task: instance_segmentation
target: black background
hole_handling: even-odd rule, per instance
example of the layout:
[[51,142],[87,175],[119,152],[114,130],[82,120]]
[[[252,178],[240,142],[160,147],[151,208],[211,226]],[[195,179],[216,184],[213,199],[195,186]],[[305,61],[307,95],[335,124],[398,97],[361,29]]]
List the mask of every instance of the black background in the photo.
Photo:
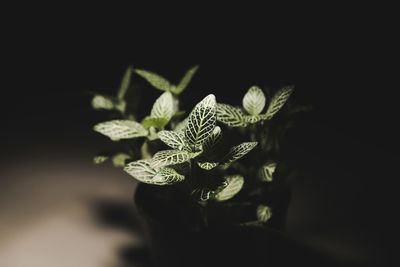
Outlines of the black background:
[[92,11],[59,13],[35,14],[14,19],[3,38],[7,48],[3,50],[7,71],[2,83],[2,106],[4,110],[2,125],[2,158],[6,162],[10,154],[17,155],[28,150],[69,145],[83,149],[88,140],[104,140],[91,133],[92,124],[100,118],[90,108],[90,97],[84,91],[94,91],[112,94],[116,91],[124,70],[129,64],[158,73],[177,82],[186,69],[200,63],[200,68],[189,89],[182,96],[188,107],[210,93],[215,93],[218,101],[239,105],[242,96],[251,85],[278,87],[289,84],[295,84],[294,100],[298,103],[312,106],[313,110],[301,117],[285,142],[285,150],[292,165],[300,170],[304,177],[309,176],[310,193],[320,190],[320,194],[328,194],[328,210],[316,210],[321,213],[313,214],[319,221],[343,230],[343,235],[351,232],[358,241],[371,243],[379,260],[387,260],[394,247],[392,243],[397,225],[394,221],[397,211],[397,172],[399,140],[396,93],[398,85],[392,82],[397,72],[390,16],[377,17],[378,10],[366,12],[359,10],[329,14],[322,9],[311,17],[302,13],[295,18],[285,11],[276,16],[272,10],[253,13],[218,11],[212,13],[191,11],[186,15],[163,12],[162,7],[156,7],[158,13],[142,14],[141,9],[132,9],[130,14]]

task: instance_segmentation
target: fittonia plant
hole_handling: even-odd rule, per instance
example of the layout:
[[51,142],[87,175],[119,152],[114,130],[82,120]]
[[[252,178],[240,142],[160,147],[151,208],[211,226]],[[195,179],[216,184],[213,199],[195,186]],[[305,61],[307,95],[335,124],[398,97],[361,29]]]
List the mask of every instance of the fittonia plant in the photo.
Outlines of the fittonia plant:
[[[93,108],[118,111],[120,118],[99,123],[94,126],[94,130],[108,137],[114,142],[136,140],[132,143],[127,143],[128,150],[111,155],[99,155],[94,158],[95,163],[102,163],[111,156],[114,165],[122,167],[125,172],[140,182],[157,186],[162,186],[176,190],[176,194],[185,194],[198,203],[199,210],[209,206],[227,206],[243,205],[253,207],[254,220],[240,221],[241,225],[266,223],[274,213],[274,207],[268,195],[274,190],[274,172],[280,164],[274,158],[273,147],[277,145],[277,138],[272,126],[276,114],[284,105],[293,91],[293,86],[282,87],[268,101],[261,87],[254,86],[249,89],[242,99],[242,108],[218,102],[215,94],[209,94],[196,104],[187,117],[183,118],[184,112],[179,110],[179,96],[189,84],[198,67],[196,66],[187,71],[179,83],[175,85],[159,75],[145,70],[135,69],[130,65],[125,73],[117,96],[95,95],[92,101]],[[143,78],[154,87],[164,92],[155,101],[152,107],[148,109],[149,114],[140,121],[134,119],[137,114],[128,114],[126,108],[128,104],[125,96],[131,84],[131,78],[135,73]],[[229,133],[226,139],[224,132]]]

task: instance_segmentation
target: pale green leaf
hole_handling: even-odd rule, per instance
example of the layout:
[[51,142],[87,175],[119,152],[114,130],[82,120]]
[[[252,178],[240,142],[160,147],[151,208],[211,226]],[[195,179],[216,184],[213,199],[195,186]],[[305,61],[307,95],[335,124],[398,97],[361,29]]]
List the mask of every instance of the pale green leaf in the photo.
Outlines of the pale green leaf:
[[125,153],[119,153],[115,155],[113,155],[112,160],[113,166],[116,167],[123,167],[125,166],[125,162],[126,160],[131,158],[131,156]]
[[187,147],[186,143],[185,136],[183,132],[179,132],[169,131],[163,130],[165,131],[160,131],[159,130],[158,135],[161,141],[165,142],[164,143],[172,148],[180,150],[182,150]]
[[244,121],[244,116],[245,116],[240,108],[237,108],[227,104],[218,103],[217,106],[217,120],[229,126],[234,127],[243,127],[247,126],[247,122]]
[[263,119],[263,115],[247,115],[244,117],[244,121],[248,123],[253,124],[258,122]]
[[264,181],[271,182],[273,179],[273,173],[274,173],[276,169],[277,163],[273,162],[271,162],[264,164],[260,169],[260,177],[262,181]]
[[204,152],[208,152],[212,150],[220,141],[222,137],[222,132],[220,127],[218,126],[216,126],[213,131],[205,141],[202,145],[203,150]]
[[157,171],[152,167],[151,166],[151,160],[140,160],[132,162],[131,162],[127,164],[124,168],[125,173],[126,172],[141,182],[151,184],[155,184],[159,183],[157,181],[153,181],[153,177],[157,174]]
[[272,214],[271,208],[265,205],[259,205],[256,210],[256,214],[258,221],[262,222],[263,223],[267,222],[270,218],[271,218]]
[[226,181],[229,184],[214,196],[217,201],[222,201],[230,199],[236,195],[242,188],[244,183],[244,179],[243,176],[239,175],[231,175],[225,177]]
[[185,132],[185,136],[189,143],[195,147],[197,147],[204,143],[205,141],[215,128],[216,122],[216,100],[214,95],[210,94],[197,104],[189,116],[189,118]]
[[167,125],[168,121],[166,118],[156,118],[150,117],[148,116],[143,119],[141,123],[143,126],[150,127],[154,127],[158,129],[165,129],[163,128]]
[[100,164],[106,161],[109,157],[107,156],[101,155],[97,155],[99,156],[95,156],[93,159],[93,163],[96,164]]
[[264,119],[271,119],[283,106],[286,102],[290,96],[294,89],[294,86],[286,86],[277,91],[272,98],[265,114],[264,115]]
[[157,74],[145,70],[137,69],[136,68],[135,72],[142,77],[148,81],[151,85],[160,90],[165,91],[170,91],[171,86],[170,82],[161,76]]
[[113,140],[126,139],[135,138],[140,137],[147,136],[148,132],[140,123],[134,121],[126,120],[113,120],[96,124],[93,128],[96,131],[102,134],[107,136]]
[[265,96],[263,92],[259,87],[255,86],[252,86],[248,91],[243,98],[242,103],[245,110],[251,115],[257,115],[261,113],[264,108],[266,100]]
[[192,78],[198,69],[199,66],[194,66],[186,72],[186,73],[183,77],[178,85],[176,86],[172,92],[176,94],[180,94],[187,86],[190,82]]
[[175,169],[167,167],[163,168],[161,168],[159,172],[153,177],[152,181],[160,185],[165,185],[172,184],[183,181],[185,177],[185,176],[178,173]]
[[153,155],[153,161],[152,166],[155,167],[161,167],[178,164],[181,163],[188,161],[190,158],[190,153],[186,151],[174,150],[162,150],[164,151],[160,151]]
[[115,105],[115,104],[112,98],[107,96],[100,95],[96,94],[92,99],[91,103],[93,108],[96,109],[103,109],[110,110],[114,109]]
[[174,113],[173,106],[173,98],[171,93],[169,92],[164,92],[155,102],[152,108],[151,112],[150,117],[155,118],[164,118],[168,121],[170,120]]
[[122,79],[120,87],[118,93],[117,98],[122,100],[124,97],[130,85],[130,84],[133,68],[131,64],[126,70]]
[[198,161],[197,164],[200,168],[207,170],[210,170],[216,167],[216,165],[217,167],[219,163],[217,162],[202,162]]
[[244,142],[239,145],[232,147],[227,155],[221,160],[225,163],[223,163],[224,167],[228,167],[229,165],[242,157],[251,151],[258,143],[259,142]]

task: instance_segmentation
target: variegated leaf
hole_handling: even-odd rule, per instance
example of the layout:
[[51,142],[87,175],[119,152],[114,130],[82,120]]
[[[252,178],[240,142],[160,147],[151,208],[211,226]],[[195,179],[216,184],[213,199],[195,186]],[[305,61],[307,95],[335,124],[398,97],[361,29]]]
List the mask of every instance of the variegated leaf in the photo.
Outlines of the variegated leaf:
[[106,161],[109,157],[107,156],[101,155],[97,155],[99,156],[95,156],[93,159],[93,163],[96,164],[100,164]]
[[210,170],[216,167],[216,165],[217,167],[219,163],[217,162],[199,162],[198,160],[197,165],[201,168],[206,170]]
[[178,173],[175,169],[167,167],[163,168],[161,168],[157,174],[153,177],[152,181],[160,185],[165,185],[172,184],[183,181],[185,177],[185,176]]
[[216,122],[216,100],[214,95],[210,94],[197,104],[189,116],[189,118],[185,132],[185,136],[189,143],[195,147],[197,147],[204,143],[205,141],[215,128]]
[[141,182],[151,184],[157,184],[157,181],[153,181],[153,177],[157,174],[157,171],[152,167],[151,166],[151,160],[139,160],[137,161],[131,162],[127,164],[124,168],[125,173],[126,172]]
[[261,113],[264,108],[266,100],[265,96],[263,92],[259,87],[255,86],[252,86],[248,91],[243,98],[242,103],[245,110],[251,115],[257,115]]
[[256,210],[256,214],[258,221],[262,222],[263,223],[267,222],[270,218],[271,218],[272,214],[271,208],[265,205],[259,205]]
[[142,77],[148,81],[151,85],[160,90],[165,91],[170,91],[171,86],[170,82],[161,76],[157,74],[145,70],[137,69],[136,68],[135,72]]
[[155,167],[161,167],[178,164],[181,163],[188,161],[190,158],[190,153],[186,151],[174,150],[162,150],[164,151],[160,151],[153,155],[153,159],[152,166]]
[[173,106],[173,98],[171,93],[169,92],[164,92],[155,102],[152,108],[150,117],[155,118],[164,118],[168,121],[169,121],[174,113]]
[[131,79],[133,69],[134,68],[130,65],[126,70],[122,79],[119,91],[117,97],[122,100],[124,97],[129,87]]
[[163,130],[165,131],[159,131],[158,134],[159,137],[161,141],[162,141],[166,144],[172,148],[180,150],[182,150],[187,146],[186,143],[185,136],[183,132],[179,132],[169,131]]
[[218,126],[216,126],[213,131],[205,141],[202,146],[204,152],[206,152],[210,151],[218,144],[222,137],[222,132],[220,127]]
[[274,173],[276,169],[277,163],[273,162],[271,162],[264,164],[260,169],[260,177],[262,181],[264,181],[271,182],[273,179],[273,173]]
[[226,181],[229,184],[214,196],[217,201],[222,201],[227,200],[233,197],[242,189],[244,183],[244,179],[243,176],[239,175],[231,175],[225,177]]
[[168,122],[169,121],[165,118],[154,118],[147,116],[149,117],[144,118],[141,123],[143,126],[150,127],[154,127],[158,129],[163,129]]
[[253,124],[258,122],[263,119],[263,116],[261,115],[247,115],[244,117],[244,121],[248,123]]
[[277,91],[272,98],[268,107],[267,111],[264,116],[264,119],[271,119],[283,106],[286,102],[290,96],[294,89],[294,86],[286,86]]
[[190,82],[192,78],[198,69],[199,66],[194,66],[186,72],[186,73],[183,77],[180,82],[172,91],[172,92],[176,94],[180,94],[187,86]]
[[258,143],[259,142],[245,142],[241,144],[233,147],[232,147],[229,152],[224,158],[223,160],[224,164],[223,164],[225,168],[229,166],[229,165],[242,157],[252,150]]
[[114,167],[123,167],[125,166],[125,162],[126,160],[131,158],[131,156],[125,153],[118,153],[112,157],[112,162]]
[[113,120],[96,124],[93,128],[96,131],[111,138],[112,140],[127,139],[139,137],[147,136],[148,132],[140,123],[134,121],[126,120]]
[[226,104],[218,103],[217,106],[217,120],[229,126],[234,127],[243,127],[247,126],[247,122],[244,121],[244,116],[245,116],[240,108],[234,107],[230,105]]

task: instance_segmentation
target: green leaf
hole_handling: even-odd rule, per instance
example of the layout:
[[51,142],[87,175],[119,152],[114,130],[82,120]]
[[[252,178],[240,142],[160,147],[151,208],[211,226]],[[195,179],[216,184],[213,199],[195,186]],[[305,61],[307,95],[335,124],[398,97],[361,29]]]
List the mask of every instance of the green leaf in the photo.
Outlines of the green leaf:
[[181,163],[188,161],[190,158],[190,153],[186,151],[174,150],[162,150],[164,151],[160,151],[155,154],[154,153],[152,165],[154,167],[161,167],[178,164]]
[[264,108],[266,100],[265,96],[263,92],[259,87],[255,86],[252,86],[248,91],[243,98],[242,103],[245,110],[251,115],[257,115],[261,113]]
[[142,77],[148,81],[151,85],[160,90],[165,91],[170,91],[171,86],[170,82],[161,76],[157,74],[145,70],[137,69],[136,68],[135,72]]
[[117,98],[121,100],[123,99],[129,87],[131,79],[133,68],[131,64],[126,70],[122,79],[119,91],[118,92]]
[[185,136],[189,143],[195,147],[197,147],[204,143],[205,141],[215,128],[216,122],[216,100],[214,95],[210,94],[197,104],[189,116],[189,118],[185,132]]
[[96,94],[92,99],[91,103],[93,108],[96,109],[103,109],[110,110],[114,109],[115,105],[115,104],[112,98],[102,95]]
[[150,117],[155,118],[164,118],[168,120],[169,121],[174,113],[173,106],[173,98],[171,93],[169,92],[164,92],[155,102],[152,108],[151,112]]
[[131,156],[125,153],[118,153],[112,157],[112,162],[114,167],[123,167],[125,166],[125,162],[126,160],[131,158]]
[[113,120],[96,124],[93,128],[96,131],[102,134],[107,136],[111,139],[115,141],[122,139],[127,139],[141,137],[149,135],[147,131],[140,123],[134,121],[126,120]]
[[204,152],[208,152],[212,150],[220,141],[222,137],[222,132],[220,127],[218,126],[216,126],[213,131],[205,141],[202,146]]
[[210,170],[216,167],[216,165],[217,167],[219,163],[217,162],[202,162],[198,161],[197,164],[200,168],[207,170]]
[[222,161],[224,162],[223,164],[225,168],[229,167],[229,165],[242,157],[252,150],[258,143],[259,142],[244,142],[239,145],[232,147],[229,152],[223,159]]
[[192,78],[198,69],[199,66],[197,65],[188,70],[181,80],[180,83],[176,86],[172,92],[176,94],[180,94],[187,86],[190,82]]
[[244,121],[244,115],[241,109],[232,106],[227,104],[218,103],[217,106],[217,120],[229,126],[234,127],[243,127],[247,126],[247,122]]
[[154,127],[158,129],[164,129],[164,127],[168,124],[168,120],[165,118],[153,118],[148,116],[143,119],[141,123],[143,126],[150,127]]
[[137,161],[131,162],[127,164],[124,168],[125,173],[126,172],[141,182],[149,184],[157,184],[158,182],[152,180],[155,175],[157,174],[157,171],[152,167],[151,166],[151,160],[139,160]]
[[189,117],[187,117],[176,125],[174,131],[178,132],[183,131],[184,131],[186,127],[189,120]]
[[109,157],[107,156],[101,155],[97,155],[99,156],[95,156],[93,159],[93,163],[96,164],[100,164],[106,161]]
[[262,222],[263,223],[267,222],[271,217],[272,215],[271,208],[265,205],[259,205],[256,210],[256,214],[258,221]]
[[165,131],[160,131],[159,130],[158,135],[161,141],[165,142],[164,143],[172,148],[180,150],[185,150],[183,149],[187,146],[184,134],[183,132],[179,132],[169,131],[163,130]]
[[248,123],[253,124],[258,122],[263,119],[263,116],[261,115],[247,115],[244,117],[244,121]]
[[271,119],[283,106],[286,102],[290,96],[294,89],[294,86],[286,86],[277,91],[272,98],[265,114],[264,115],[264,119]]
[[271,162],[264,164],[260,169],[260,177],[262,181],[264,181],[271,182],[273,179],[273,173],[274,173],[276,169],[277,163],[273,162]]
[[226,181],[229,184],[214,196],[217,201],[224,201],[230,199],[236,195],[242,188],[244,183],[244,179],[243,176],[239,175],[231,175],[225,177]]
[[175,169],[167,167],[163,168],[161,168],[159,172],[153,177],[152,181],[160,185],[162,184],[163,185],[172,184],[183,181],[185,177],[185,176],[178,173]]

